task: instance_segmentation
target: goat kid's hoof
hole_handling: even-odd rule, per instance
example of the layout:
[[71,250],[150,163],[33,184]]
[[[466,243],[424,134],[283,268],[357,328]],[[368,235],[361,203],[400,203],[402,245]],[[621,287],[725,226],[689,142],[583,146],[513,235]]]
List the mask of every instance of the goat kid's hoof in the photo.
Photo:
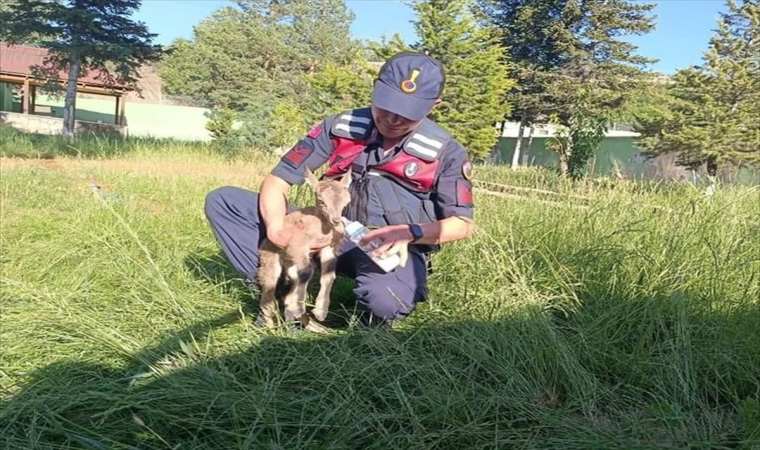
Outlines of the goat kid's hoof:
[[328,312],[326,309],[314,308],[311,313],[317,321],[322,322],[327,318]]
[[252,324],[253,328],[261,330],[272,329],[276,328],[276,324],[273,320],[269,320],[261,314],[258,314]]
[[267,328],[267,326],[266,319],[260,314],[258,314],[252,324],[255,328]]
[[301,322],[304,329],[311,332],[318,333],[325,333],[329,331],[329,329],[307,314],[301,317]]
[[326,333],[330,330],[329,329],[323,325],[320,324],[316,321],[313,320],[309,322],[309,324],[304,328],[308,331],[316,333]]

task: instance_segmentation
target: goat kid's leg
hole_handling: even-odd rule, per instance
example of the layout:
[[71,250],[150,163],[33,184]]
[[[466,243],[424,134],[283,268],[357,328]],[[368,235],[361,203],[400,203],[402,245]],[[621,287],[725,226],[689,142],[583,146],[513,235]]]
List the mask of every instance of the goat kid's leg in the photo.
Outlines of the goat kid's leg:
[[308,284],[314,274],[314,269],[307,254],[294,260],[294,264],[287,268],[286,275],[290,280],[293,286],[288,294],[284,297],[285,313],[285,321],[301,320],[305,313],[305,301]]
[[282,265],[278,254],[268,250],[262,249],[260,253],[260,267],[258,272],[258,276],[262,291],[260,301],[260,313],[264,320],[266,326],[270,328],[275,327],[275,319],[277,308],[276,292],[278,281],[282,272]]
[[[309,314],[307,313],[300,317],[302,326],[305,330],[310,331],[316,333],[324,333],[328,331],[328,328],[322,325]],[[313,263],[312,270],[316,270],[316,265],[317,264]]]
[[321,270],[320,279],[320,289],[315,302],[315,306],[312,312],[313,316],[320,322],[324,321],[328,313],[330,304],[330,295],[333,283],[336,277],[337,259],[334,249],[330,246],[322,249],[320,253]]

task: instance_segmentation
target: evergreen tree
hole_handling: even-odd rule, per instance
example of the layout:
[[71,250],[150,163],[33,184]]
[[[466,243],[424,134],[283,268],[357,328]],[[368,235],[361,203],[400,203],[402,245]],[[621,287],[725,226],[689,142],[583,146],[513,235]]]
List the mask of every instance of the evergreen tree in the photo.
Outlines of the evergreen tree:
[[499,134],[495,124],[503,118],[508,109],[503,101],[506,91],[514,84],[507,76],[507,62],[496,31],[491,27],[479,26],[468,0],[423,0],[412,5],[418,16],[414,26],[421,41],[413,47],[427,53],[441,62],[445,66],[447,81],[442,97],[443,101],[432,113],[431,117],[453,134],[465,147],[473,160],[486,157],[498,142]]
[[[13,10],[12,5],[20,0],[7,0],[0,2],[0,41],[10,41],[11,37],[10,34],[13,30],[5,24],[10,23],[10,17],[7,15]],[[15,44],[33,46],[38,46],[43,38],[36,33],[27,33],[22,36],[19,36],[14,42]],[[38,2],[43,0],[32,0]]]
[[567,134],[558,147],[560,163],[564,172],[578,176],[612,120],[626,112],[629,102],[636,98],[649,79],[644,67],[655,60],[636,55],[636,47],[619,38],[624,35],[647,33],[654,28],[653,18],[647,14],[654,8],[653,4],[622,0],[479,0],[480,9],[490,22],[502,29],[502,44],[508,49],[514,68],[512,74],[518,81],[511,93],[516,105],[515,112],[521,120],[530,123],[540,115],[550,117],[567,130]]
[[412,50],[411,46],[407,44],[399,33],[395,33],[389,38],[383,34],[379,42],[371,40],[368,40],[365,46],[367,50],[367,57],[374,62],[384,62],[389,59],[394,55],[401,52]]
[[649,155],[677,153],[679,164],[695,169],[706,163],[709,176],[714,177],[720,165],[729,164],[760,165],[760,59],[760,7],[757,0],[726,0],[727,12],[721,14],[718,26],[703,57],[704,65],[682,69],[675,75],[668,91],[669,110],[658,115],[640,118],[640,131],[644,137],[641,142]]
[[306,77],[307,81],[312,89],[314,94],[306,106],[311,114],[311,120],[319,120],[325,116],[347,109],[363,107],[367,105],[370,100],[374,80],[377,75],[377,70],[369,66],[368,61],[358,60],[353,63],[345,65],[339,65],[332,63],[328,63],[318,71]]
[[135,85],[139,77],[137,71],[144,63],[157,60],[160,55],[160,48],[151,43],[156,34],[151,34],[143,23],[131,20],[130,16],[141,4],[141,0],[17,0],[7,5],[1,17],[4,27],[4,34],[11,43],[21,43],[31,36],[39,40],[39,45],[50,50],[50,56],[45,63],[45,73],[56,76],[61,71],[68,71],[67,88],[64,101],[63,134],[69,137],[73,136],[77,79],[90,71],[98,71],[100,77],[105,83],[113,85],[120,84]]
[[314,73],[329,63],[343,65],[352,62],[362,49],[350,36],[350,27],[353,17],[342,0],[294,0],[286,2],[275,0],[235,0],[236,7],[222,8],[196,26],[192,41],[178,40],[171,46],[171,54],[162,62],[161,73],[168,93],[198,97],[204,100],[210,108],[226,105],[240,111],[261,106],[262,95],[271,100],[307,94],[308,86],[302,75]]
[[[240,132],[248,143],[256,147],[276,147],[289,139],[289,128],[296,135],[303,132],[323,106],[331,105],[337,100],[324,98],[324,93],[314,89],[320,85],[320,77],[330,78],[333,72],[353,73],[352,65],[361,55],[361,45],[349,36],[353,15],[342,0],[235,0],[235,7],[222,8],[195,27],[192,41],[178,40],[171,46],[169,56],[163,61],[160,73],[169,94],[189,96],[199,99],[212,109],[235,111],[242,124]],[[273,134],[274,127],[280,130]]]
[[550,70],[557,67],[561,61],[561,48],[558,43],[560,23],[558,19],[566,0],[532,0],[514,1],[492,0],[478,0],[477,4],[484,21],[500,29],[502,38],[501,42],[508,54],[511,62],[509,76],[517,81],[507,93],[505,101],[512,106],[503,119],[519,123],[518,134],[512,161],[513,169],[518,164],[520,152],[523,147],[523,137],[525,128],[529,126],[532,133],[533,124],[545,120],[551,105],[547,103],[546,93],[547,75]]

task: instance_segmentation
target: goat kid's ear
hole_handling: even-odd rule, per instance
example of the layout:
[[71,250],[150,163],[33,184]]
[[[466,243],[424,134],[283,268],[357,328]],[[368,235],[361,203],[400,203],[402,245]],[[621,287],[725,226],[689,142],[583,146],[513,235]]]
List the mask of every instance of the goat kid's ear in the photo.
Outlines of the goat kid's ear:
[[318,180],[317,179],[311,170],[307,167],[305,167],[305,177],[306,181],[312,188],[316,190],[318,184]]

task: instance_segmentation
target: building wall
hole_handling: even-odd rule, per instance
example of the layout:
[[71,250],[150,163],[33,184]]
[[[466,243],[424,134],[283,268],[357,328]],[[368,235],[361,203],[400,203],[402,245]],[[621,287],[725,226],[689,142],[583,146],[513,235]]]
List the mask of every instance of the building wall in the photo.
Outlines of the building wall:
[[[125,107],[125,119],[123,133],[130,136],[165,138],[193,141],[208,141],[212,138],[206,127],[208,109],[202,108],[165,104],[133,103],[128,98]],[[116,106],[114,97],[87,95],[81,93],[77,95],[75,114],[75,119],[79,121],[107,125],[113,125]],[[64,99],[46,95],[38,90],[34,117],[62,119]],[[6,101],[0,102],[0,111],[13,112],[20,112],[20,103],[11,101],[8,105]],[[4,98],[3,91],[10,90],[10,86],[0,83],[0,100]],[[32,127],[36,129],[44,123],[52,123],[51,121],[35,120]]]
[[[643,157],[634,137],[605,137],[588,165],[589,175],[612,176],[616,164],[627,179],[687,180],[695,181],[704,176],[704,168],[695,173],[676,164],[676,156],[671,154],[649,159]],[[520,155],[519,166],[559,167],[558,154],[546,148],[551,138],[541,137],[534,137],[530,149],[527,148],[528,140],[524,139]],[[720,172],[721,181],[750,185],[760,185],[760,171],[744,169],[725,169]],[[517,139],[513,137],[502,137],[499,142],[495,163],[510,165]]]
[[[60,134],[63,127],[63,120],[60,118],[40,115],[16,113],[12,112],[0,111],[0,123],[11,126],[18,129],[26,132],[51,135]],[[77,120],[75,123],[75,133],[89,132],[124,135],[125,127],[119,127],[112,124],[104,124]]]
[[[631,126],[627,124],[614,124],[607,130],[606,137],[639,137],[638,133],[634,132]],[[557,132],[557,128],[551,124],[535,124],[533,131],[533,137],[543,138],[556,136]],[[505,122],[502,129],[502,124],[498,123],[495,125],[497,129],[502,130],[502,136],[506,138],[516,138],[519,134],[519,122]],[[529,127],[524,127],[523,132],[524,138],[528,138],[531,131]]]
[[12,85],[0,82],[0,111],[19,112],[20,110],[20,103],[14,101]]

